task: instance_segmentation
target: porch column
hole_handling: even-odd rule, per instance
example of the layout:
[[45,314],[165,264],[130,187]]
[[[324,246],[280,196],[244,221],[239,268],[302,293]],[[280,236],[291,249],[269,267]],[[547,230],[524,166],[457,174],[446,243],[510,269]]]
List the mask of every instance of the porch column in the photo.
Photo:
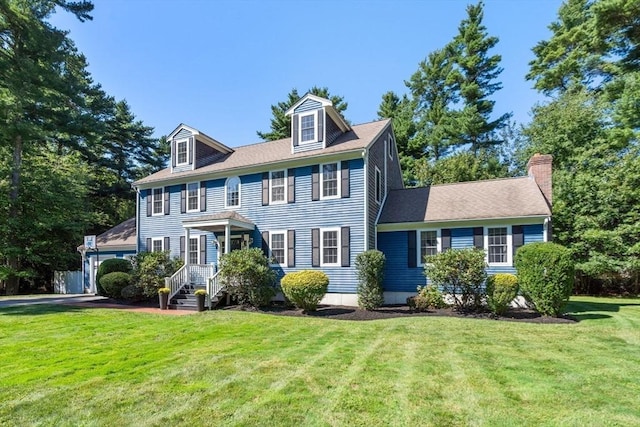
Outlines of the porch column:
[[185,258],[184,261],[185,265],[189,265],[189,250],[190,232],[190,228],[185,228],[185,250],[184,254]]
[[230,248],[231,244],[230,239],[230,234],[231,228],[230,224],[226,224],[225,227],[225,254],[230,252]]

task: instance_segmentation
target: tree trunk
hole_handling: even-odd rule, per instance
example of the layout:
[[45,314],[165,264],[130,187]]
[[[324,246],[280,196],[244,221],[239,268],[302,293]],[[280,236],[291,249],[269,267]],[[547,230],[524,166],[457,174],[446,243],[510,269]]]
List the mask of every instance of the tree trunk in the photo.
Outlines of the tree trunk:
[[[13,219],[18,218],[20,214],[19,203],[21,169],[23,146],[22,135],[17,135],[14,141],[13,160],[13,164],[11,180],[11,187],[9,197],[9,217]],[[14,230],[9,232],[8,240],[10,252],[7,258],[7,267],[9,267],[9,275],[6,281],[6,295],[16,295],[19,291],[19,278],[16,274],[20,268],[20,259],[15,251],[18,246],[16,239],[17,234]]]

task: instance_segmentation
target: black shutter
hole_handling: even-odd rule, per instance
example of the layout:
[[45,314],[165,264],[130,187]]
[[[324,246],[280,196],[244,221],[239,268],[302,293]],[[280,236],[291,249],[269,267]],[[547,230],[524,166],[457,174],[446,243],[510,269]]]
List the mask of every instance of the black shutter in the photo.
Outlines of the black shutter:
[[312,201],[316,201],[320,199],[320,185],[319,178],[320,180],[319,171],[319,165],[313,165],[312,168]]
[[293,146],[296,147],[299,145],[298,138],[298,114],[294,114],[292,117],[292,134]]
[[262,176],[262,205],[264,206],[269,205],[269,172],[264,172]]
[[341,227],[341,263],[342,267],[350,267],[350,227]]
[[170,251],[170,237],[164,237],[164,241],[163,248],[164,251]]
[[153,190],[151,189],[147,189],[149,190],[146,190],[147,212],[147,216],[152,216],[152,196]]
[[323,140],[324,126],[324,112],[323,110],[319,110],[317,114],[318,122],[317,130],[318,134],[318,136],[317,140],[320,142],[324,141]]
[[269,249],[269,233],[268,231],[264,231],[263,233],[262,231],[262,250],[264,254],[267,258],[270,258]]
[[201,235],[200,238],[200,249],[199,247],[200,253],[200,264],[206,264],[207,249],[206,248],[207,240],[206,235]]
[[295,230],[288,230],[287,243],[288,248],[287,263],[287,267],[295,267]]
[[407,231],[408,247],[408,267],[413,268],[417,267],[417,250],[416,246],[417,240],[417,234],[415,230]]
[[193,159],[195,158],[194,147],[194,137],[190,137],[188,141],[189,147],[188,158],[188,162],[189,164],[193,164]]
[[187,203],[187,188],[186,184],[182,184],[181,189],[181,213],[186,213]]
[[288,179],[287,177],[288,182],[287,187],[287,202],[290,203],[295,203],[295,169],[291,168],[293,169],[288,169],[287,174]]
[[200,211],[205,213],[206,209],[206,185],[205,181],[201,181],[200,184]]
[[164,215],[169,215],[170,213],[170,188],[171,187],[168,186],[164,187]]
[[312,232],[312,267],[320,267],[320,229],[315,228],[311,230]]
[[170,141],[171,145],[171,151],[172,163],[172,167],[175,167],[176,165],[176,157],[177,147],[174,139]]
[[451,248],[451,230],[449,229],[442,229],[441,232],[441,248],[443,252]]
[[180,236],[180,259],[181,259],[186,262],[185,251],[185,236]]
[[484,233],[483,227],[475,227],[473,230],[473,237],[474,247],[480,249],[484,249],[484,237],[483,233]]
[[341,198],[350,198],[350,186],[349,161],[341,161],[341,168],[342,170],[341,175]]
[[147,238],[146,241],[146,246],[147,252],[151,252],[152,250],[152,240],[151,238]]
[[523,226],[519,225],[515,226],[512,226],[512,234],[513,248],[512,248],[514,257],[518,248],[524,245],[524,241]]

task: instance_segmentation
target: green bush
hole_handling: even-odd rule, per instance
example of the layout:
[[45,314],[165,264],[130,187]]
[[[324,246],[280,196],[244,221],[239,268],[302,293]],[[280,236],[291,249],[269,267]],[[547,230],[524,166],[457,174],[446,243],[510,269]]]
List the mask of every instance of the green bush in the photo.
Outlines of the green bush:
[[139,301],[144,299],[141,288],[133,284],[124,287],[121,291],[121,296],[124,300],[133,301]]
[[503,273],[499,273],[488,277],[486,283],[487,305],[492,312],[498,315],[504,314],[512,301],[516,297],[518,290],[518,280],[516,276],[512,274]]
[[227,254],[222,255],[220,263],[220,274],[222,282],[227,288],[228,292],[237,298],[240,304],[248,304],[255,307],[267,305],[276,294],[275,282],[276,278],[276,274],[269,266],[269,260],[259,248],[245,248],[245,249],[233,251]]
[[304,312],[315,311],[320,301],[326,293],[328,288],[329,280],[328,276],[323,272],[316,270],[301,270],[303,271],[289,273],[284,276],[281,281],[282,290],[284,294],[296,307],[301,308]]
[[522,246],[516,253],[515,262],[521,291],[526,300],[532,304],[538,312],[544,315],[558,316],[566,304],[572,292],[574,281],[574,263],[569,250],[563,246],[549,242],[544,243],[533,243]]
[[143,295],[149,298],[155,297],[158,293],[158,289],[165,286],[164,278],[171,276],[183,266],[183,261],[177,257],[172,259],[167,251],[163,252],[141,252],[133,258],[133,274],[134,284],[140,288]]
[[381,252],[377,250],[368,250],[357,255],[355,262],[359,282],[358,287],[358,303],[360,307],[369,310],[380,307],[384,303],[383,286],[383,280],[385,260],[385,255]]
[[99,295],[103,295],[107,296],[104,290],[101,282],[101,278],[105,275],[110,273],[117,272],[131,273],[133,268],[132,264],[129,260],[121,258],[111,258],[105,260],[101,262],[97,270],[95,279],[97,285],[96,290]]
[[425,265],[425,274],[430,280],[433,285],[441,289],[453,298],[454,306],[460,310],[478,310],[482,305],[485,294],[484,287],[486,276],[484,251],[474,248],[456,250],[448,250],[433,256],[427,257]]
[[428,311],[428,309],[437,309],[447,307],[442,293],[436,286],[430,285],[422,287],[418,285],[418,294],[414,297],[412,299],[413,308],[417,311],[421,312]]
[[104,275],[101,279],[101,283],[106,296],[117,299],[122,297],[121,293],[123,289],[131,284],[132,279],[132,275],[128,273],[122,272],[113,272]]

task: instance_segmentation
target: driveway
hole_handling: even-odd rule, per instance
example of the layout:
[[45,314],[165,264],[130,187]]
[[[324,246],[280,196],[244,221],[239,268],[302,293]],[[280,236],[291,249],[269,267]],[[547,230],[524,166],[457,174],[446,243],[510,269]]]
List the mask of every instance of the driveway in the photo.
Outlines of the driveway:
[[0,296],[0,308],[7,307],[40,304],[70,304],[83,303],[102,300],[107,298],[101,296],[82,294],[44,294],[42,295],[30,295],[8,296]]

